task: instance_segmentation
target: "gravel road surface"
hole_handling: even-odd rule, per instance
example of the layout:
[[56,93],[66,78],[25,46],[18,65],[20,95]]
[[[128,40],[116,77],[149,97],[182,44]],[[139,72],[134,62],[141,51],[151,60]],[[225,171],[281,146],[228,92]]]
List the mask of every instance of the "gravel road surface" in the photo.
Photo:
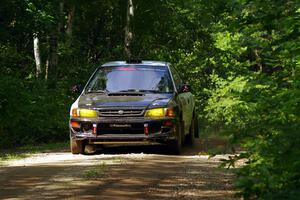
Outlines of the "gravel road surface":
[[163,146],[137,146],[109,147],[99,154],[93,155],[73,155],[67,151],[36,154],[30,157],[24,159],[12,161],[7,161],[0,166],[0,199],[117,199],[202,199],[223,200],[234,199],[234,190],[232,182],[233,176],[232,171],[226,169],[218,168],[221,159],[226,158],[226,155],[221,155],[211,158],[205,155],[198,155],[201,150],[201,145],[198,140],[195,147],[191,148],[185,147],[182,155],[177,156],[164,154]]

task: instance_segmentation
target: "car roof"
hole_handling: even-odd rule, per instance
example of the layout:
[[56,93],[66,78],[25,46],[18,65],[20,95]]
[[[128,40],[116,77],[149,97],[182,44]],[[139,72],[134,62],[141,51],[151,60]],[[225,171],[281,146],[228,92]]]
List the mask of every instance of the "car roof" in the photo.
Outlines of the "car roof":
[[123,66],[129,66],[133,65],[135,66],[139,65],[146,66],[168,66],[169,63],[160,61],[147,61],[135,62],[129,63],[131,62],[121,61],[114,61],[106,63],[100,66],[104,67],[108,67]]

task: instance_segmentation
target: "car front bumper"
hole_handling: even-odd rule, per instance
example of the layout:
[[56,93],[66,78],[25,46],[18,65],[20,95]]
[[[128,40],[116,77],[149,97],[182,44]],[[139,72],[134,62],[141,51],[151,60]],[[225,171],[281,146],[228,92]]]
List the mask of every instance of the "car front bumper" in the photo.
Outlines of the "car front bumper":
[[[165,143],[169,141],[177,138],[176,119],[167,117],[163,118],[154,119],[145,117],[138,117],[134,118],[130,117],[118,118],[97,118],[70,118],[70,138],[78,140],[86,140],[90,144],[144,144],[161,143]],[[76,123],[80,125],[80,127],[73,127],[72,124]]]

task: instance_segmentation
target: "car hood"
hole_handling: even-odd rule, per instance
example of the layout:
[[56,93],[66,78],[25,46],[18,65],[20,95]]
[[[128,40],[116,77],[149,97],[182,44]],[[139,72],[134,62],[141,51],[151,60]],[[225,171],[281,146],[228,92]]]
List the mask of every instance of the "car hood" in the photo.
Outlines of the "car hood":
[[92,108],[113,107],[163,107],[167,105],[170,100],[173,96],[173,94],[164,93],[162,94],[157,94],[149,93],[137,95],[119,95],[99,94],[95,93],[85,94],[83,93],[80,97],[78,103],[79,107],[84,108]]

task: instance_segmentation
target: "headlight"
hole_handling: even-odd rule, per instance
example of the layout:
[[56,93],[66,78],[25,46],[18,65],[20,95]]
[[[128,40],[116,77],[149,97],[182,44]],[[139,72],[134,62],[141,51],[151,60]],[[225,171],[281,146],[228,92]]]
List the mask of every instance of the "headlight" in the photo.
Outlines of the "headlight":
[[148,117],[165,117],[165,116],[169,117],[173,117],[175,116],[174,112],[172,108],[153,108],[155,109],[150,109],[146,111],[145,116]]
[[82,109],[76,108],[72,110],[72,116],[75,117],[82,117],[93,118],[98,116],[97,113],[97,111],[89,109]]

